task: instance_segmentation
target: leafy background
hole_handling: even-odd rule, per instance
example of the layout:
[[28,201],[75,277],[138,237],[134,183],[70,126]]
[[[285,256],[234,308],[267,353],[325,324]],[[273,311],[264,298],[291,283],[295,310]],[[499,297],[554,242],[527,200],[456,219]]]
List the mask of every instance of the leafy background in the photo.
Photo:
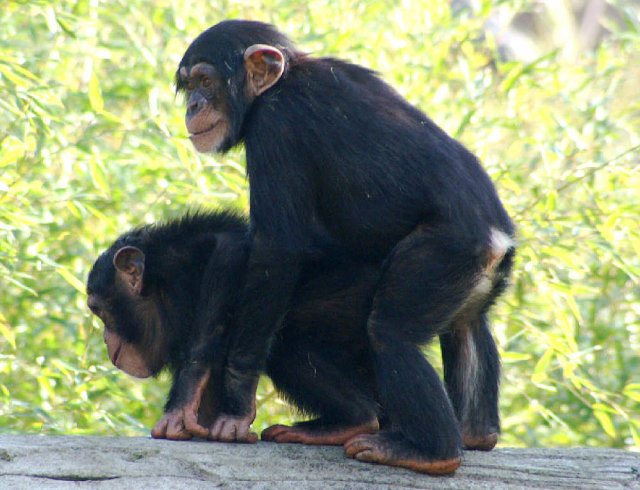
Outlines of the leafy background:
[[[502,445],[591,445],[640,448],[640,164],[640,16],[637,2],[604,0],[430,2],[426,0],[308,0],[218,0],[96,0],[26,1],[4,0],[0,11],[0,432],[145,435],[160,415],[169,379],[135,381],[110,366],[101,338],[101,326],[87,313],[83,283],[94,259],[117,235],[134,225],[177,216],[192,206],[248,208],[242,148],[224,157],[199,155],[192,149],[183,125],[183,101],[175,97],[171,78],[183,50],[200,31],[224,18],[249,18],[273,22],[309,52],[342,56],[371,67],[481,157],[519,227],[519,254],[513,286],[492,314],[504,364],[501,406],[504,421]],[[261,402],[256,428],[292,419],[289,411],[265,380],[258,391]],[[427,353],[437,360],[437,347]]]

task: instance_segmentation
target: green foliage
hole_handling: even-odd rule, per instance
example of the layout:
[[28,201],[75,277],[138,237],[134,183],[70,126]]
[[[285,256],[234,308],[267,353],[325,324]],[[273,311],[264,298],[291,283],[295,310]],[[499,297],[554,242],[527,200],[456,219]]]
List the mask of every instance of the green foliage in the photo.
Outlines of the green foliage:
[[[28,2],[5,0],[0,15],[0,395],[1,431],[59,433],[144,434],[160,415],[168,380],[134,381],[111,367],[102,344],[101,327],[87,314],[83,284],[92,261],[118,234],[134,225],[178,215],[193,206],[248,206],[241,148],[224,157],[198,155],[191,147],[183,126],[181,100],[173,95],[172,74],[185,47],[204,28],[226,17],[253,18],[275,23],[308,51],[345,57],[370,66],[481,157],[519,227],[519,256],[512,288],[494,311],[495,331],[503,352],[504,445],[590,445],[640,447],[640,228],[639,130],[640,126],[640,22],[636,13],[622,9],[623,27],[609,26],[613,34],[596,50],[567,63],[554,51],[530,63],[500,60],[493,37],[482,28],[499,1],[481,1],[479,13],[452,15],[446,2],[244,0],[212,2],[201,0],[43,0]],[[289,412],[263,381],[257,428],[289,419]]]

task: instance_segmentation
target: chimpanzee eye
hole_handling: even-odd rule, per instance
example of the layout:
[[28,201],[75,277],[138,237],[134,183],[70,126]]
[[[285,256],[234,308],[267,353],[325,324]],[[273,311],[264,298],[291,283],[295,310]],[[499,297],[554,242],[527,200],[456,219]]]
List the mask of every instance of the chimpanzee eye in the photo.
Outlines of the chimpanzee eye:
[[211,78],[207,77],[204,77],[201,82],[203,87],[207,88],[211,86],[212,82]]
[[195,89],[195,84],[193,80],[187,80],[186,83],[186,89],[187,91],[191,91]]

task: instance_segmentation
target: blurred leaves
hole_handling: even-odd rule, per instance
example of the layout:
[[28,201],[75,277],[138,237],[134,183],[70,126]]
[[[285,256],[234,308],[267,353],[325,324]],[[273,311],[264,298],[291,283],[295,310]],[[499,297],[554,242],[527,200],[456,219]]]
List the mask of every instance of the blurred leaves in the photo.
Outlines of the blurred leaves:
[[[186,46],[201,30],[227,17],[253,18],[274,23],[311,53],[341,56],[371,67],[481,157],[518,225],[519,254],[513,285],[495,309],[492,323],[503,353],[502,413],[504,445],[593,445],[640,448],[640,191],[640,19],[630,2],[616,2],[619,22],[603,19],[610,34],[594,52],[584,52],[568,63],[559,45],[527,63],[500,57],[500,37],[486,29],[496,14],[536,11],[538,2],[481,1],[476,12],[466,9],[453,14],[447,2],[406,1],[246,0],[219,2],[175,0],[41,0],[30,2],[8,0],[0,11],[0,330],[0,427],[5,431],[59,433],[146,434],[161,412],[168,379],[136,381],[112,368],[103,348],[100,325],[87,315],[83,282],[94,259],[117,235],[132,226],[178,215],[190,207],[229,206],[247,210],[247,190],[241,148],[223,157],[197,155],[184,133],[182,101],[174,96],[173,72]],[[291,419],[289,412],[264,379],[259,388],[261,407],[256,427]]]

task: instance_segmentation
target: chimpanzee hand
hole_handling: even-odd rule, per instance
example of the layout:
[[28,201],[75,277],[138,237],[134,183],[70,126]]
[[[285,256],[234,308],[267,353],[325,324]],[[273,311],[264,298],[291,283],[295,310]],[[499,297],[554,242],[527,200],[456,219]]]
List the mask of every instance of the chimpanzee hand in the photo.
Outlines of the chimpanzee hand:
[[250,430],[256,415],[256,391],[259,378],[256,374],[244,372],[227,364],[224,371],[224,393],[217,398],[226,400],[220,404],[220,409],[210,428],[208,439],[223,442],[232,442],[255,443],[258,439],[258,435]]
[[212,420],[211,414],[215,412],[215,398],[212,398],[211,389],[207,389],[210,376],[210,371],[208,368],[203,374],[199,376],[193,394],[189,397],[189,401],[180,406],[169,409],[161,419],[156,424],[152,430],[151,434],[153,438],[164,438],[172,440],[190,440],[193,436],[206,438],[210,431],[200,423],[207,424],[207,420]]
[[258,435],[250,430],[251,424],[255,418],[255,410],[245,416],[238,416],[226,414],[220,414],[216,419],[210,430],[208,439],[223,442],[233,442],[256,443],[258,439]]
[[190,440],[193,436],[205,438],[210,434],[208,429],[198,424],[198,414],[192,404],[185,407],[176,409],[168,412],[156,423],[151,432],[152,437],[159,439],[164,438],[172,440]]

